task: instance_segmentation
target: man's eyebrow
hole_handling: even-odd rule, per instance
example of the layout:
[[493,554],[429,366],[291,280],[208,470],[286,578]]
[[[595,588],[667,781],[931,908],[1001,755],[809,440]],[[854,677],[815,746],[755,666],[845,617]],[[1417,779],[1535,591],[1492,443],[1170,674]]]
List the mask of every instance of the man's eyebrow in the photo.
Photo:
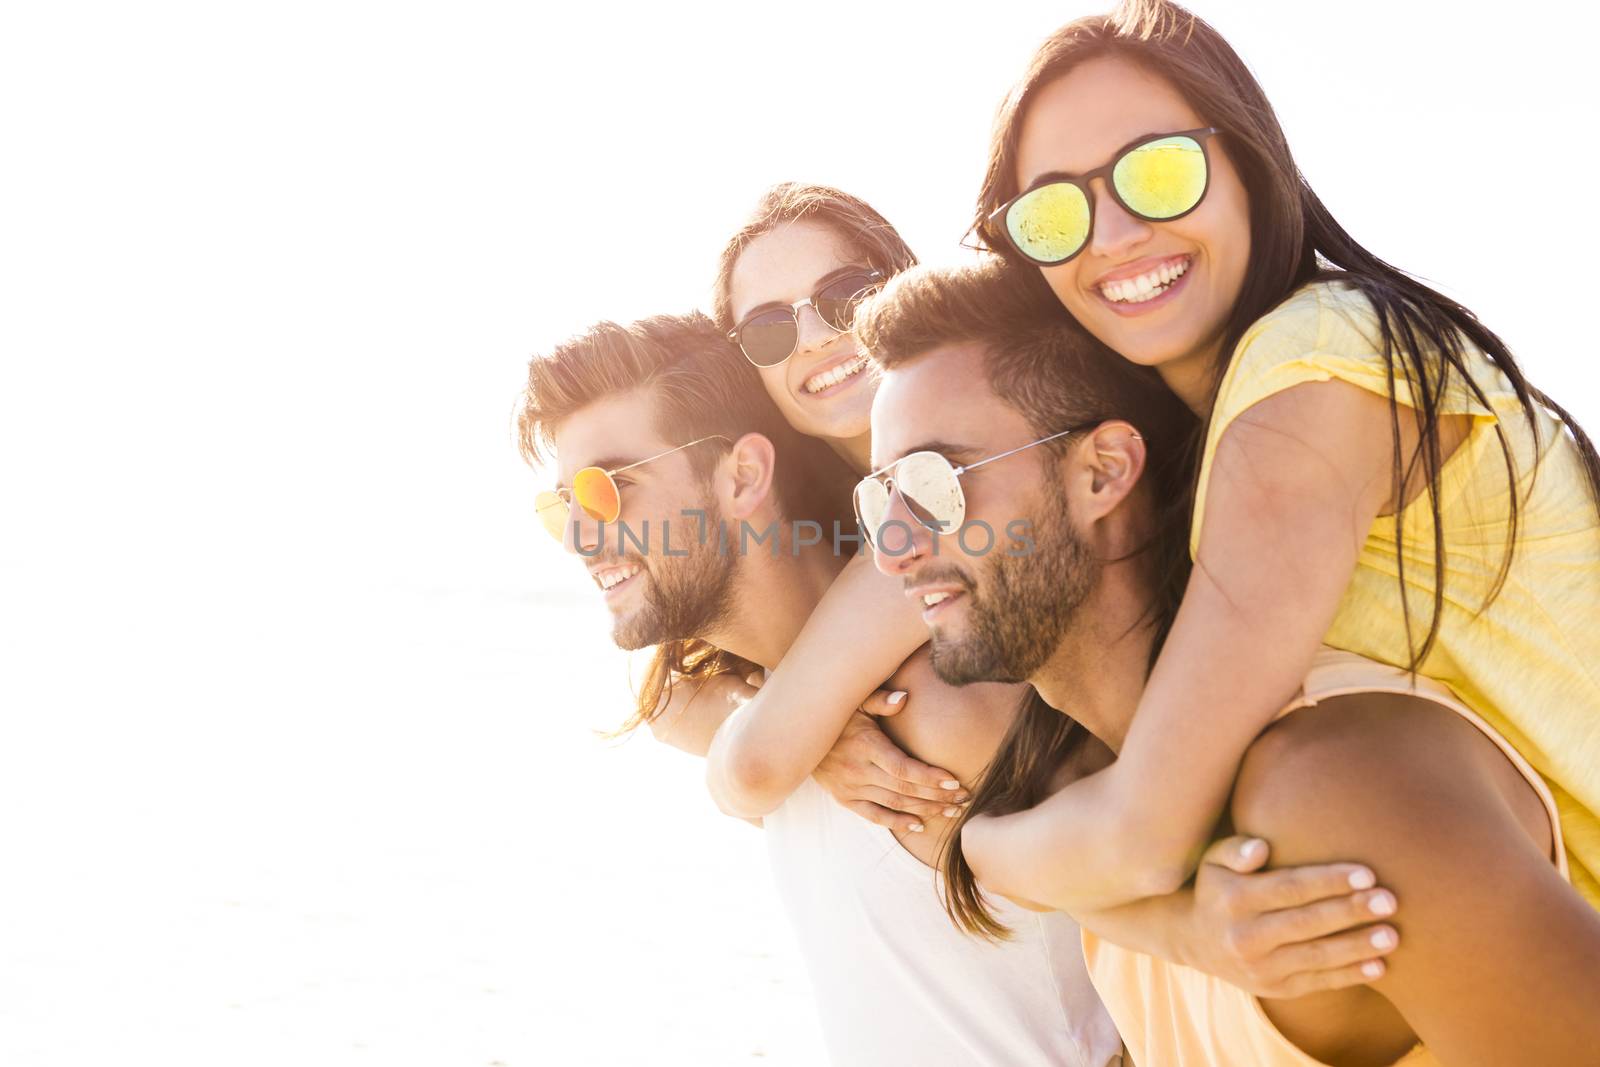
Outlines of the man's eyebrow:
[[975,446],[956,444],[935,440],[921,443],[908,447],[896,457],[875,470],[874,474],[880,473],[887,467],[916,452],[934,452],[954,461],[958,464],[968,461],[977,455],[978,450]]
[[[627,457],[609,456],[600,458],[575,469],[580,470],[590,467],[597,467],[607,471],[612,471],[636,461]],[[558,476],[558,486],[563,486],[568,483],[560,481]]]

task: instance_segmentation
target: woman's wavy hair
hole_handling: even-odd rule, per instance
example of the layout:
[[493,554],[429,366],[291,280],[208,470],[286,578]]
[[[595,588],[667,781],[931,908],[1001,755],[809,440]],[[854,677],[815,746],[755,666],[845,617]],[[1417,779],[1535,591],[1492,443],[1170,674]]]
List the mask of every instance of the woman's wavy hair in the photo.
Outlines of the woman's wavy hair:
[[[582,409],[609,397],[647,388],[654,396],[655,422],[664,437],[676,443],[719,434],[731,442],[748,433],[760,433],[772,441],[778,459],[772,486],[784,522],[812,521],[828,532],[832,521],[855,532],[848,501],[854,475],[825,443],[794,431],[772,401],[754,369],[734,345],[704,314],[693,314],[652,317],[626,326],[605,321],[533,358],[517,419],[517,443],[526,461],[537,464],[553,456],[555,433],[563,422]],[[655,648],[629,717],[607,736],[618,737],[654,720],[666,705],[675,684],[732,672],[743,676],[757,669],[756,665],[696,638],[667,641]],[[701,481],[707,480],[726,449],[708,446],[688,452],[691,471]]]
[[886,219],[866,202],[831,186],[786,182],[772,186],[761,197],[742,226],[729,238],[720,255],[712,296],[712,318],[725,333],[733,329],[730,289],[732,273],[742,252],[755,239],[787,223],[803,220],[819,223],[834,232],[868,266],[888,278],[918,262],[908,245]]
[[[989,216],[1019,192],[1016,165],[1023,120],[1035,94],[1084,62],[1101,57],[1123,58],[1166,80],[1182,94],[1206,124],[1223,130],[1221,143],[1241,175],[1250,203],[1251,253],[1244,284],[1225,326],[1217,384],[1246,329],[1308,282],[1337,279],[1361,291],[1376,312],[1390,387],[1390,419],[1394,434],[1392,484],[1395,500],[1420,476],[1427,483],[1434,545],[1432,605],[1424,636],[1416,640],[1404,553],[1396,562],[1413,671],[1425,660],[1437,639],[1445,593],[1444,527],[1440,515],[1440,400],[1462,389],[1487,407],[1487,396],[1468,370],[1467,344],[1480,349],[1503,373],[1518,397],[1539,449],[1538,410],[1543,407],[1562,421],[1580,453],[1592,490],[1600,501],[1600,459],[1588,435],[1562,407],[1529,383],[1505,343],[1467,309],[1383,261],[1355,241],[1330,214],[1299,171],[1271,105],[1245,64],[1214,28],[1179,5],[1163,0],[1126,0],[1109,14],[1082,18],[1064,26],[1045,41],[999,109],[970,235],[983,247],[1023,262]],[[1518,475],[1512,446],[1501,424],[1494,424],[1511,489],[1505,552],[1484,606],[1497,595],[1508,574],[1519,529]],[[1409,382],[1416,406],[1409,408],[1422,445],[1408,461],[1400,447],[1401,406],[1393,395],[1396,381]],[[1191,514],[1205,426],[1188,450],[1192,472],[1183,506]],[[1399,539],[1404,509],[1396,507],[1393,522]],[[1041,273],[1035,269],[1030,284],[1047,289]]]

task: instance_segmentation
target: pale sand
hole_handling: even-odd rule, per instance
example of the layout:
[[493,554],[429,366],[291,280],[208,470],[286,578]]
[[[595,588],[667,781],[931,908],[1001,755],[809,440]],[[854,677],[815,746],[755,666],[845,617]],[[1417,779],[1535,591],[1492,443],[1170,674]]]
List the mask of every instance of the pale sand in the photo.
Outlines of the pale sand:
[[[194,659],[170,710],[118,707],[114,672],[75,713],[19,716],[6,762],[5,877],[0,899],[0,1063],[20,1067],[122,1063],[227,1067],[306,1065],[813,1065],[824,1061],[804,974],[772,888],[758,829],[718,816],[705,796],[697,763],[644,737],[617,748],[597,743],[588,728],[616,721],[629,699],[598,597],[562,590],[370,588],[299,612],[297,634],[264,634],[270,673],[240,677],[220,644]],[[592,677],[595,696],[580,695],[578,673]]]

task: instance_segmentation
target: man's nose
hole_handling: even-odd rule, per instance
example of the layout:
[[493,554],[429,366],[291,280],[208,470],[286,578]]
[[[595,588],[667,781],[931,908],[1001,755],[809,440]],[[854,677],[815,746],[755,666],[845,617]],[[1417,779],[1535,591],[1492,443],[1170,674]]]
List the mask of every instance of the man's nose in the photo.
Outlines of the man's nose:
[[588,515],[583,507],[572,505],[563,540],[563,547],[569,552],[591,559],[598,554],[603,543],[602,523]]
[[907,506],[900,492],[896,489],[891,491],[883,520],[878,530],[872,531],[875,563],[880,571],[890,577],[902,577],[919,561],[933,552],[933,538],[938,536],[914,516]]

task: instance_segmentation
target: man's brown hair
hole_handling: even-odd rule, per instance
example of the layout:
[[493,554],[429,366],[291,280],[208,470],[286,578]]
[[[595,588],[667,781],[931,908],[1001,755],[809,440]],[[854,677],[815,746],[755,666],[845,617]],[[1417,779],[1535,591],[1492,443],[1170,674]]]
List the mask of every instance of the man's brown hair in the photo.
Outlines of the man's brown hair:
[[[718,434],[731,442],[748,433],[760,433],[772,442],[778,459],[772,479],[777,508],[784,522],[812,521],[822,524],[824,541],[832,537],[834,519],[854,532],[849,516],[850,472],[839,457],[823,443],[794,431],[768,396],[756,370],[703,313],[653,317],[628,325],[603,321],[530,360],[528,380],[517,422],[518,445],[525,459],[538,465],[553,456],[554,435],[561,424],[579,411],[606,398],[645,389],[652,395],[656,430],[671,446]],[[631,716],[615,733],[622,734],[652,720],[670,695],[674,682],[734,671],[747,674],[757,667],[700,640],[668,641],[657,648]],[[709,443],[686,453],[697,478],[708,479],[727,447]]]
[[973,344],[982,350],[986,377],[996,395],[1023,414],[1040,437],[1083,423],[1119,419],[1132,423],[1146,439],[1151,461],[1157,461],[1193,427],[1195,419],[1153,372],[1129,364],[1084,331],[1049,293],[1027,284],[1037,273],[990,256],[976,264],[957,267],[915,267],[897,276],[858,309],[854,328],[861,347],[878,368],[886,370],[948,345]]

